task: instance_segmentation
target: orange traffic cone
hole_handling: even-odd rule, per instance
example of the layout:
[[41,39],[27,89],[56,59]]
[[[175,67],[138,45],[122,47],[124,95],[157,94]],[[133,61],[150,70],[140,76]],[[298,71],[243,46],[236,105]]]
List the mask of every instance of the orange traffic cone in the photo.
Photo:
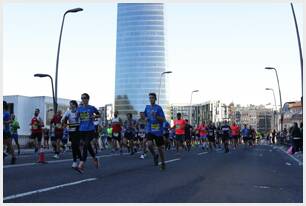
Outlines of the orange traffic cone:
[[38,163],[47,163],[45,159],[44,150],[43,152],[43,147],[41,147],[39,153],[39,158],[37,162]]

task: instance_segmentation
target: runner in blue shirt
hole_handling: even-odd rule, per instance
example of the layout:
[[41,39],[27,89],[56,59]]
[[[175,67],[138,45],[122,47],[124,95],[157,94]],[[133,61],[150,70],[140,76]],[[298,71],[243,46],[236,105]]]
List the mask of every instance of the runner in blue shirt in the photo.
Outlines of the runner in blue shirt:
[[12,157],[11,164],[15,164],[16,163],[16,159],[15,154],[12,143],[12,137],[10,129],[10,125],[12,122],[10,113],[8,111],[8,106],[6,101],[3,101],[3,144],[6,145],[7,145],[9,152],[10,153]]
[[147,120],[148,143],[148,147],[154,158],[154,165],[158,167],[158,154],[155,153],[153,146],[153,140],[155,140],[156,145],[158,148],[159,153],[161,161],[161,170],[165,169],[164,147],[163,128],[163,123],[165,120],[165,118],[163,110],[159,105],[155,104],[156,100],[156,94],[154,93],[150,93],[149,95],[150,105],[146,105],[146,107],[144,113]]
[[81,157],[81,160],[78,167],[78,171],[82,173],[84,172],[84,164],[87,158],[87,149],[93,158],[94,164],[95,165],[97,169],[99,166],[99,162],[93,149],[91,145],[91,142],[95,136],[95,127],[94,122],[95,118],[99,118],[100,116],[99,112],[95,107],[88,104],[90,96],[88,95],[89,94],[85,93],[81,95],[82,104],[78,107],[77,112],[78,117],[80,121],[79,131],[80,139],[83,140],[84,144],[83,149],[83,153]]

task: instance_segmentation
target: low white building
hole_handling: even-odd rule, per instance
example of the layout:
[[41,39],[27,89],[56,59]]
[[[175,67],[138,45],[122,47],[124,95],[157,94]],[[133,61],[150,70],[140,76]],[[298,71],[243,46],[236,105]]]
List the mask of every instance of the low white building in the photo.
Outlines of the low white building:
[[[13,95],[11,96],[3,96],[3,100],[7,102],[9,107],[9,112],[15,114],[16,118],[20,125],[20,129],[18,131],[19,137],[20,135],[19,141],[21,145],[25,145],[29,140],[29,136],[31,132],[30,127],[30,122],[34,114],[35,109],[38,108],[40,111],[40,116],[43,120],[46,127],[50,126],[50,121],[53,115],[53,97],[43,96],[32,97],[17,95]],[[68,109],[70,100],[58,98],[58,110],[62,110],[64,113]]]

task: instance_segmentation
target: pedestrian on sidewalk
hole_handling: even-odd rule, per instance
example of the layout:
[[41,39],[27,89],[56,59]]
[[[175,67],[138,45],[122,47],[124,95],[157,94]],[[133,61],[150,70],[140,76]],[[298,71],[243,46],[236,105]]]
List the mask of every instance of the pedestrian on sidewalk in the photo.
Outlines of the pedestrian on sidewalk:
[[276,132],[275,128],[272,133],[272,144],[275,144]]
[[301,133],[301,132],[299,128],[297,123],[295,121],[294,124],[291,134],[293,142],[293,147],[292,154],[293,154],[298,151],[300,150],[300,145],[299,145],[301,138],[302,140]]

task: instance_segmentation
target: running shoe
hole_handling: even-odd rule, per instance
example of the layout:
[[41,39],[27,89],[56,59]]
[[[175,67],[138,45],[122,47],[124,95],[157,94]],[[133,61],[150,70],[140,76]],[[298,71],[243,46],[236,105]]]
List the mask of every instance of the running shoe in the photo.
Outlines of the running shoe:
[[73,162],[72,167],[72,168],[76,169],[77,167],[77,162]]
[[11,164],[16,164],[16,159],[17,161],[16,157],[13,157],[11,161]]
[[98,169],[100,166],[99,160],[96,158],[94,158],[93,161],[96,168]]
[[163,172],[164,171],[166,167],[165,164],[166,163],[161,163],[160,168]]
[[53,157],[53,158],[58,159],[59,159],[59,155],[57,154],[56,153]]
[[144,159],[145,157],[143,153],[140,157],[140,159]]
[[158,166],[158,157],[159,157],[157,153],[154,157],[154,165],[157,166]]

